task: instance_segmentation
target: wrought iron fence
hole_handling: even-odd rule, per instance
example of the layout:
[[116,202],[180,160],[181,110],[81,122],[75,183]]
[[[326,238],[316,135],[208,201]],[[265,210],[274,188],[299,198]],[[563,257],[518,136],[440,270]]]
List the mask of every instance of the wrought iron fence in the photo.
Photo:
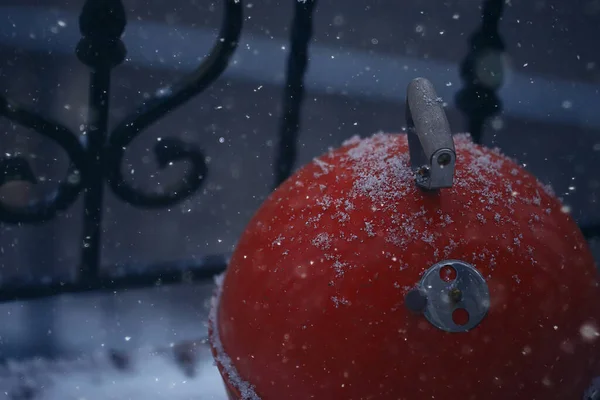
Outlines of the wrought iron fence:
[[[66,293],[140,287],[208,279],[226,269],[226,255],[156,265],[151,268],[132,268],[126,273],[118,276],[107,273],[100,265],[100,254],[105,183],[119,199],[136,207],[151,209],[169,207],[193,195],[202,185],[209,171],[201,151],[194,146],[175,138],[162,139],[153,149],[160,168],[175,162],[187,161],[192,165],[177,187],[165,192],[145,192],[123,178],[121,167],[126,149],[148,127],[207,88],[223,73],[236,49],[242,29],[243,15],[243,0],[224,0],[225,11],[220,33],[211,52],[194,71],[170,86],[162,88],[109,131],[108,127],[109,115],[111,70],[125,60],[126,50],[121,38],[127,23],[126,13],[121,0],[86,0],[78,21],[82,37],[76,49],[76,56],[90,69],[88,117],[83,136],[77,135],[64,125],[0,95],[0,115],[15,123],[31,129],[55,142],[66,151],[70,159],[69,171],[52,195],[21,208],[0,203],[0,222],[10,224],[37,224],[46,222],[68,209],[82,193],[84,198],[83,233],[80,262],[77,277],[71,281],[44,282],[40,281],[6,282],[0,286],[0,301],[37,298]],[[470,50],[460,67],[464,87],[455,98],[456,106],[465,114],[468,129],[476,142],[481,143],[484,125],[489,118],[501,112],[502,103],[497,93],[503,82],[502,62],[497,64],[498,69],[484,71],[492,79],[484,79],[476,69],[476,64],[481,57],[491,54],[501,55],[506,49],[498,29],[504,6],[504,0],[483,0],[481,25],[469,38]],[[304,89],[303,81],[309,61],[310,43],[313,33],[312,17],[317,6],[318,0],[296,0],[293,19],[288,59],[274,175],[275,188],[292,173],[295,163]],[[12,181],[26,181],[35,185],[37,179],[25,158],[16,154],[0,158],[0,186]],[[582,226],[585,237],[600,237],[600,225]]]

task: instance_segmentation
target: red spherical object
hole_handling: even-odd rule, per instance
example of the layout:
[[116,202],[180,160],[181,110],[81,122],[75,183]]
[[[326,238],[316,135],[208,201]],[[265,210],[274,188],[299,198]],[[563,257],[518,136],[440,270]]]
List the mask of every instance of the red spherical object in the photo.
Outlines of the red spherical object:
[[[453,187],[429,193],[417,187],[410,167],[406,135],[377,134],[365,140],[352,139],[300,169],[265,201],[242,235],[214,301],[210,324],[212,350],[232,399],[295,400],[376,399],[380,400],[421,399],[551,400],[580,399],[592,381],[600,355],[599,336],[600,294],[594,261],[580,230],[555,196],[526,171],[497,151],[473,144],[467,135],[455,135],[456,161]],[[473,266],[485,280],[489,294],[486,313],[477,325],[463,332],[448,332],[433,325],[423,314],[407,309],[406,299],[430,267],[446,260],[460,260]],[[473,316],[461,308],[452,314],[453,324],[464,325]],[[452,282],[457,271],[443,266],[441,280]]]

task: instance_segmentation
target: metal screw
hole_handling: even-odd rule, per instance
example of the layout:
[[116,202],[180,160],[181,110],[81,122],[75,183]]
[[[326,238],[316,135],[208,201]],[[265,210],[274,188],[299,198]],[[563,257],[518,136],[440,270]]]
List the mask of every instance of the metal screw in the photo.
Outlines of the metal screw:
[[460,289],[456,288],[452,288],[449,292],[449,298],[450,298],[452,302],[457,303],[461,301],[462,299],[462,292]]

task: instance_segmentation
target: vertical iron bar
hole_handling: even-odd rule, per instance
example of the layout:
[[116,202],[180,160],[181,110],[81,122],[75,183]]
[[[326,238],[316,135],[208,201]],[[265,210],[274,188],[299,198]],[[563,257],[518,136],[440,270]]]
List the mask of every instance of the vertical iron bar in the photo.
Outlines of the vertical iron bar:
[[473,113],[469,115],[468,114],[466,123],[467,127],[467,131],[471,136],[474,143],[481,144],[483,137],[483,132],[486,120],[486,117],[476,113]]
[[310,41],[313,34],[313,25],[312,20],[317,0],[308,0],[304,1],[295,1],[295,8],[291,34],[291,41],[286,73],[286,83],[284,91],[282,118],[280,122],[280,135],[275,167],[275,188],[290,176],[295,164],[297,153],[297,139],[300,123],[302,101],[304,97],[304,81],[309,59],[308,54]]
[[503,54],[505,50],[505,46],[498,30],[504,7],[504,0],[484,0],[481,13],[482,20],[481,25],[469,38],[470,49],[460,67],[460,73],[464,86],[457,94],[456,99],[457,106],[466,115],[468,131],[471,135],[475,143],[481,143],[485,121],[490,117],[501,112],[502,104],[497,92],[502,85],[504,77],[503,62]]
[[109,103],[110,79],[111,70],[124,61],[126,51],[123,43],[120,39],[127,23],[125,10],[121,0],[86,0],[79,19],[79,24],[82,37],[77,46],[76,53],[81,62],[90,67],[90,77],[88,111],[85,134],[88,170],[86,178],[85,176],[82,257],[78,278],[90,283],[98,279],[101,251],[101,222],[103,211],[104,171],[104,157],[107,138]]
[[100,68],[94,69],[90,72],[89,104],[86,131],[88,157],[90,165],[88,179],[86,183],[84,198],[84,214],[82,260],[80,276],[86,279],[93,279],[98,277],[101,252],[101,227],[103,208],[104,181],[103,176],[103,152],[107,137],[109,104],[110,80],[110,67],[102,66]]

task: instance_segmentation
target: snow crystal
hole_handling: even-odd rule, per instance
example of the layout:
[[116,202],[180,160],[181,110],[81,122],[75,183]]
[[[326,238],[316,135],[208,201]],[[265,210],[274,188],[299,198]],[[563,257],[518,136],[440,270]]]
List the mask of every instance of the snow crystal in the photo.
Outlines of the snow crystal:
[[323,161],[318,158],[314,158],[313,160],[314,164],[321,168],[321,173],[315,173],[315,177],[318,177],[329,173],[332,167],[331,165]]
[[348,150],[346,154],[352,164],[355,179],[354,186],[355,195],[368,195],[374,203],[382,205],[387,209],[394,207],[394,201],[399,199],[411,191],[416,189],[413,183],[413,175],[408,162],[408,154],[395,154],[394,150],[397,145],[396,136],[377,133],[370,138],[359,142],[356,146]]
[[326,195],[316,200],[317,204],[318,205],[322,206],[322,208],[325,212],[331,205],[332,201],[330,196]]
[[350,219],[350,215],[347,213],[341,211],[337,211],[336,213],[331,216],[331,219],[335,219],[339,222],[341,223],[348,222]]
[[355,240],[358,239],[358,236],[354,234],[353,234],[349,235],[349,236],[347,240],[348,241],[350,242]]
[[347,212],[354,210],[354,204],[348,200],[346,199],[344,202],[344,206],[345,211],[349,211]]
[[355,135],[350,138],[346,140],[342,143],[342,146],[347,146],[357,144],[361,141],[361,139],[359,135]]
[[322,214],[320,213],[315,216],[309,217],[307,221],[305,223],[307,226],[312,224],[312,225],[316,230],[317,226],[318,228],[317,221],[318,223],[322,216]]
[[369,237],[373,237],[377,235],[376,234],[373,229],[373,223],[368,221],[365,221],[365,231]]
[[272,243],[271,246],[273,247],[277,246],[281,246],[282,243],[285,238],[284,236],[280,234]]
[[442,226],[444,227],[453,223],[453,221],[450,215],[446,214],[442,216],[439,217],[441,218],[443,222]]
[[543,190],[550,196],[552,197],[556,197],[555,191],[554,190],[550,184],[545,184],[543,185],[542,186]]
[[323,233],[319,233],[312,241],[312,244],[319,248],[323,250],[328,250],[331,246],[331,238],[329,234],[324,232],[321,232]]
[[332,266],[333,268],[336,272],[337,277],[342,277],[340,276],[344,275],[345,271],[348,267],[348,263],[344,263],[338,260],[336,260],[333,264]]
[[485,224],[486,223],[486,219],[485,218],[481,213],[477,213],[476,217],[477,219],[481,224]]
[[339,308],[340,305],[349,305],[352,303],[346,299],[342,297],[332,296],[331,299],[333,302],[336,308]]
[[435,239],[435,236],[431,233],[426,231],[422,233],[421,238],[422,241],[429,244],[433,244]]

